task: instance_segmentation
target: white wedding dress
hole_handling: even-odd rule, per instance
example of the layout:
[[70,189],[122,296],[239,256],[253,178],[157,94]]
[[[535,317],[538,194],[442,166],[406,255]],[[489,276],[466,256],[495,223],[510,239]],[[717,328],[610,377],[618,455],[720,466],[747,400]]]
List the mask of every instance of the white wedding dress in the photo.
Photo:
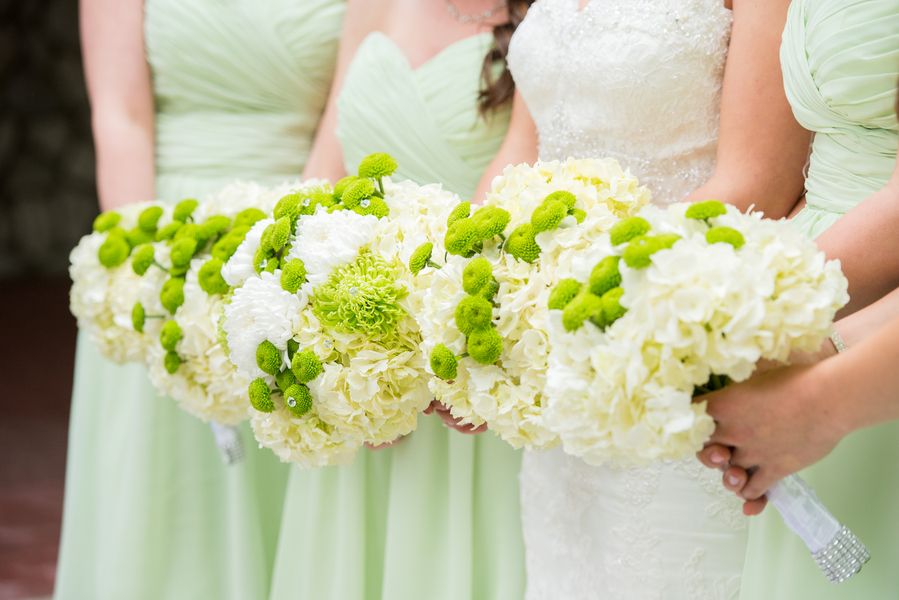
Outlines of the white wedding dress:
[[[614,157],[641,179],[660,204],[680,200],[701,185],[713,171],[718,126],[721,83],[732,18],[720,0],[593,0],[579,11],[579,0],[537,0],[512,39],[508,59],[515,81],[538,127],[541,160],[575,157]],[[521,495],[528,578],[527,600],[727,600],[738,597],[747,529],[737,499],[722,488],[719,474],[701,467],[696,460],[659,464],[641,470],[592,467],[558,450],[525,453],[521,475]]]

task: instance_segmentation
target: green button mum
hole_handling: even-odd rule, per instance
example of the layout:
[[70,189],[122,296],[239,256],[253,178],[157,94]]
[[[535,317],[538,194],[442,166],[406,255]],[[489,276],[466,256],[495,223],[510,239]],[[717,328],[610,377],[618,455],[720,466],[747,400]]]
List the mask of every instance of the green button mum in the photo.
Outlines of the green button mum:
[[467,296],[461,300],[455,311],[455,323],[460,332],[466,335],[470,335],[475,330],[491,326],[492,320],[493,305],[487,300],[478,296]]
[[232,224],[230,219],[222,215],[214,215],[207,218],[200,226],[201,234],[203,238],[210,240],[216,239],[220,236],[228,231]]
[[348,185],[341,196],[341,201],[347,208],[352,209],[360,205],[363,199],[371,198],[375,192],[375,185],[373,181],[369,179],[358,178]]
[[125,262],[131,252],[131,247],[122,235],[114,235],[110,234],[98,250],[98,260],[105,268],[113,268],[118,266]]
[[297,292],[306,281],[307,271],[302,260],[298,259],[292,259],[285,264],[282,270],[280,281],[282,288],[286,291],[293,294]]
[[183,361],[181,357],[174,351],[168,351],[165,355],[163,360],[165,370],[170,374],[175,374]]
[[472,295],[479,295],[479,292],[493,280],[492,266],[486,258],[477,257],[467,264],[463,270],[462,277],[463,288],[466,293]]
[[162,348],[168,351],[175,351],[177,345],[183,338],[183,331],[179,324],[173,320],[169,320],[164,323],[160,332],[160,341]]
[[178,308],[184,303],[184,294],[183,290],[184,284],[184,279],[180,277],[170,277],[163,285],[160,292],[160,300],[163,306],[169,313],[174,314]]
[[452,223],[448,229],[445,238],[445,245],[446,251],[450,254],[461,256],[471,256],[474,251],[474,246],[478,239],[478,232],[477,228],[470,218],[463,218]]
[[572,193],[566,190],[558,190],[547,195],[543,202],[545,204],[556,202],[561,202],[566,208],[568,212],[575,210],[576,196]]
[[568,208],[564,203],[556,201],[545,202],[537,207],[532,214],[531,219],[531,225],[535,233],[539,233],[556,229],[568,213]]
[[603,259],[595,266],[590,275],[589,281],[590,291],[597,296],[601,296],[610,290],[620,285],[622,280],[619,269],[619,264],[620,258],[617,256],[608,256]]
[[622,306],[620,301],[625,289],[617,287],[606,292],[602,297],[602,306],[603,320],[610,325],[625,315],[628,310]]
[[651,263],[651,259],[652,255],[659,251],[671,248],[681,237],[675,234],[661,234],[654,236],[645,236],[632,240],[624,250],[622,254],[622,258],[627,266],[636,269],[640,269],[648,267]]
[[132,324],[135,331],[143,333],[145,325],[146,317],[145,309],[141,303],[137,302],[133,307],[131,315]]
[[271,397],[271,391],[265,380],[261,378],[257,378],[250,383],[248,389],[248,394],[250,402],[254,409],[261,412],[269,413],[273,411],[275,407]]
[[438,344],[431,352],[430,361],[430,366],[435,375],[439,378],[445,381],[453,381],[457,376],[458,360],[452,351],[446,346],[442,344]]
[[157,225],[164,212],[161,206],[152,206],[143,210],[138,217],[138,225],[141,230],[151,233],[156,231]]
[[154,248],[152,244],[146,243],[135,248],[132,254],[132,261],[131,265],[134,272],[139,276],[143,276],[149,268],[153,265],[155,258]]
[[503,233],[511,219],[510,213],[502,208],[490,206],[479,207],[470,218],[476,232],[476,237],[481,240],[487,240]]
[[233,224],[235,228],[240,227],[250,227],[260,220],[266,218],[266,214],[261,209],[255,208],[248,208],[241,211],[235,216]]
[[651,227],[650,223],[645,219],[641,217],[630,217],[618,221],[610,230],[610,242],[616,246],[630,241],[644,235],[650,231]]
[[178,232],[184,223],[180,221],[172,221],[156,231],[154,238],[155,241],[159,242],[172,239]]
[[272,342],[265,340],[257,347],[256,354],[256,362],[258,367],[265,373],[271,375],[275,375],[280,372],[282,363],[281,354],[277,348]]
[[390,176],[397,170],[398,166],[396,161],[391,155],[384,153],[374,153],[363,158],[359,165],[358,174],[360,177],[376,179]]
[[741,248],[745,243],[745,239],[741,232],[733,228],[724,226],[717,226],[709,229],[706,233],[706,240],[708,244],[723,243],[728,243],[736,249]]
[[97,216],[93,222],[93,230],[100,233],[109,231],[109,230],[118,225],[122,217],[118,212],[112,211],[106,211]]
[[523,224],[513,230],[508,239],[505,246],[505,250],[515,258],[523,262],[532,263],[536,261],[539,257],[541,249],[537,243],[535,237],[536,232],[530,224]]
[[178,221],[185,222],[191,217],[194,211],[198,207],[199,203],[198,200],[192,198],[188,198],[182,200],[175,205],[173,212],[173,219]]
[[174,242],[171,247],[170,258],[173,267],[183,267],[188,266],[191,260],[198,250],[198,243],[196,239],[192,238],[183,238]]
[[455,222],[468,217],[471,213],[471,203],[467,201],[463,201],[458,204],[451,212],[447,219],[447,227],[451,226]]
[[211,258],[202,265],[198,272],[198,282],[201,288],[209,295],[221,295],[227,293],[230,288],[222,275],[223,261],[217,258]]
[[433,243],[429,242],[425,242],[415,249],[410,257],[408,265],[411,272],[415,275],[422,271],[425,267],[433,264],[431,258],[433,251]]
[[301,384],[297,384],[292,386],[283,392],[286,406],[294,416],[303,416],[311,410],[313,405],[313,400],[311,392],[307,386]]
[[278,373],[275,377],[277,387],[283,392],[293,385],[298,383],[297,379],[292,370],[288,368]]
[[590,320],[599,326],[603,326],[604,324],[602,299],[588,291],[584,291],[567,304],[563,311],[562,318],[562,322],[565,329],[570,332],[576,331],[583,325],[585,321]]
[[323,366],[321,362],[312,350],[304,350],[296,353],[293,358],[291,364],[291,369],[299,383],[303,384],[307,384],[319,376],[323,371]]
[[685,218],[700,220],[706,220],[726,214],[726,206],[721,202],[717,200],[709,200],[707,201],[694,203],[688,207],[685,213]]
[[548,308],[551,310],[562,310],[579,294],[583,286],[580,282],[572,278],[567,278],[559,281],[550,294],[548,301]]
[[495,328],[491,327],[473,331],[467,341],[467,348],[470,357],[479,363],[487,365],[495,363],[501,356],[503,348],[503,341],[501,336]]

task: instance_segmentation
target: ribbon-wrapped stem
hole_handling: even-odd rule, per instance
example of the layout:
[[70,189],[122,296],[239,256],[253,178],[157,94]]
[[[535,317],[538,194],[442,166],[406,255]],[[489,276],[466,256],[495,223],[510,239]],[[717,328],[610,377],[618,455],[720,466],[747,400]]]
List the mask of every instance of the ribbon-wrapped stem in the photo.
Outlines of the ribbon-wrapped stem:
[[210,425],[217,446],[221,454],[223,461],[228,465],[233,465],[239,463],[244,457],[243,445],[238,430],[234,427],[221,424],[213,421]]

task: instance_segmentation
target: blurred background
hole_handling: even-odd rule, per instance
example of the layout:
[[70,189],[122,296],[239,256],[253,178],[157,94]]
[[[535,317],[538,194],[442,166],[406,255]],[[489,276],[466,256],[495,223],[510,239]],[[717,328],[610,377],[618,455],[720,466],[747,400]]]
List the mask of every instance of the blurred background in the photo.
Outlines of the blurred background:
[[97,211],[88,105],[81,68],[76,0],[0,0],[0,338],[0,488],[0,600],[40,599],[52,593],[62,506],[67,428],[76,327],[68,309],[67,253],[89,228]]

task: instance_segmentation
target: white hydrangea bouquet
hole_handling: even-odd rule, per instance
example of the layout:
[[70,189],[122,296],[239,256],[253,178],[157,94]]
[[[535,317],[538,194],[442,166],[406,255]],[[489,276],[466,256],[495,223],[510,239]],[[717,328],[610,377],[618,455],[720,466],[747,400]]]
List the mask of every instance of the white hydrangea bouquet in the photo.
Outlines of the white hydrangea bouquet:
[[[678,204],[665,208],[647,207],[637,216],[621,220],[570,263],[557,265],[560,279],[549,298],[549,364],[546,389],[545,424],[560,437],[565,452],[597,465],[627,466],[665,459],[683,459],[700,450],[714,429],[714,422],[694,396],[750,377],[760,359],[787,362],[792,351],[815,352],[829,335],[836,312],[848,302],[847,283],[838,261],[827,261],[823,253],[788,222],[763,219],[760,213],[744,214],[715,200],[690,205]],[[858,571],[869,555],[860,541],[834,518],[796,474],[775,485],[768,494],[789,525],[803,539],[830,580],[840,582]]]
[[251,422],[257,440],[284,460],[308,467],[346,463],[363,444],[383,445],[415,430],[418,416],[431,401],[415,313],[420,296],[408,265],[414,252],[428,236],[433,218],[444,218],[460,200],[440,187],[389,181],[397,165],[389,155],[375,154],[362,161],[358,176],[344,178],[331,190],[287,195],[278,202],[271,217],[257,223],[223,269],[224,280],[237,288],[225,310],[224,327],[232,361],[251,381],[247,393],[254,409]]
[[649,202],[649,193],[613,160],[569,160],[562,162],[539,162],[534,165],[509,166],[494,181],[484,205],[473,211],[468,203],[461,204],[450,214],[444,239],[434,237],[421,249],[419,277],[428,277],[418,318],[433,376],[430,381],[431,391],[463,424],[486,425],[513,447],[545,448],[557,444],[557,435],[544,424],[545,388],[549,351],[549,292],[558,281],[558,271],[569,264],[622,217],[632,215]]

